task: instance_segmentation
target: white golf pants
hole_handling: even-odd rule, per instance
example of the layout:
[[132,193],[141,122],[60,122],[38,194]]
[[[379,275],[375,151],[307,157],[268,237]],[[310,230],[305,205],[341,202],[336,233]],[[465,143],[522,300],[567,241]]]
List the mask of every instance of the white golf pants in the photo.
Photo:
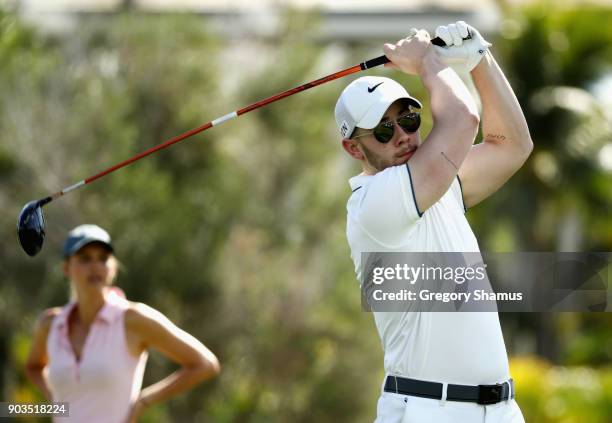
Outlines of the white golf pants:
[[480,405],[476,403],[437,400],[386,392],[383,392],[378,400],[377,409],[377,417],[374,423],[526,423],[516,401],[513,399],[492,405]]

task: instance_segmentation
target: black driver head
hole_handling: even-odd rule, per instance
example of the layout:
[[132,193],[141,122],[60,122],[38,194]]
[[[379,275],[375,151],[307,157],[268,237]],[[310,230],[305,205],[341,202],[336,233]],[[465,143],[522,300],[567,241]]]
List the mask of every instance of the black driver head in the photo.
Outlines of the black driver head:
[[30,256],[35,256],[41,249],[43,245],[45,234],[45,224],[42,206],[51,200],[50,198],[45,198],[47,199],[31,201],[24,206],[19,216],[17,227],[19,240],[23,250]]

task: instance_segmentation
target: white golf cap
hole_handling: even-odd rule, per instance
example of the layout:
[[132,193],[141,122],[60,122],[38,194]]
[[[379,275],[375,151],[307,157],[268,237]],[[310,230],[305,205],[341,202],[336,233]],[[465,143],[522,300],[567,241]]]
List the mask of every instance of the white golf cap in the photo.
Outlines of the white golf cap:
[[395,81],[389,78],[376,76],[365,76],[357,79],[350,83],[342,92],[336,104],[335,111],[335,117],[342,137],[347,138],[351,136],[356,127],[367,129],[372,129],[379,123],[389,106],[398,99],[406,99],[411,106],[418,108],[422,107],[421,103],[409,95],[405,88]]

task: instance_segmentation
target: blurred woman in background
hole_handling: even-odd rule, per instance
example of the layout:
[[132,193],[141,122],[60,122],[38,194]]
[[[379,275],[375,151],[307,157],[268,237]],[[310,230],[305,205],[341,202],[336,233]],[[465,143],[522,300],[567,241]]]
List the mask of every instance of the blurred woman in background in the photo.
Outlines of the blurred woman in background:
[[[69,403],[70,418],[63,421],[123,423],[136,421],[146,408],[187,390],[219,373],[220,365],[214,354],[195,338],[176,326],[160,312],[144,304],[127,301],[121,290],[113,286],[119,264],[114,255],[110,237],[106,231],[96,225],[81,225],[70,232],[65,242],[63,272],[70,281],[74,299],[61,308],[52,308],[43,312],[37,324],[27,362],[27,374],[29,379],[40,388],[49,400]],[[155,349],[182,367],[156,384],[140,390],[149,349]]]

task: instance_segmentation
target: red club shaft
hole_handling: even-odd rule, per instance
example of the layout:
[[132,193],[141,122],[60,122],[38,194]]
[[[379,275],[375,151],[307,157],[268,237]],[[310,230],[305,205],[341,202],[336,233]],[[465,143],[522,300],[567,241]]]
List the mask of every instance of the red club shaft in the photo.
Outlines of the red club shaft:
[[356,65],[351,67],[316,80],[288,90],[247,106],[237,111],[238,116],[259,108],[276,101],[324,83],[331,81],[362,70],[361,65]]
[[[158,151],[206,130],[221,123],[215,123],[215,121],[211,121],[203,125],[183,133],[138,154],[128,159],[85,179],[85,185],[112,172],[128,165]],[[236,111],[236,116],[239,116],[284,98],[308,89],[362,70],[359,64],[316,80],[285,91],[252,104]],[[223,121],[228,120],[233,117],[231,113]]]
[[104,176],[139,160],[156,152],[222,123],[228,120],[292,95],[345,76],[386,63],[389,61],[385,56],[381,56],[362,63],[331,74],[321,78],[304,84],[277,94],[225,115],[198,127],[194,128],[146,150],[136,155],[64,189],[52,195],[51,199],[57,198],[71,191],[96,180]]

